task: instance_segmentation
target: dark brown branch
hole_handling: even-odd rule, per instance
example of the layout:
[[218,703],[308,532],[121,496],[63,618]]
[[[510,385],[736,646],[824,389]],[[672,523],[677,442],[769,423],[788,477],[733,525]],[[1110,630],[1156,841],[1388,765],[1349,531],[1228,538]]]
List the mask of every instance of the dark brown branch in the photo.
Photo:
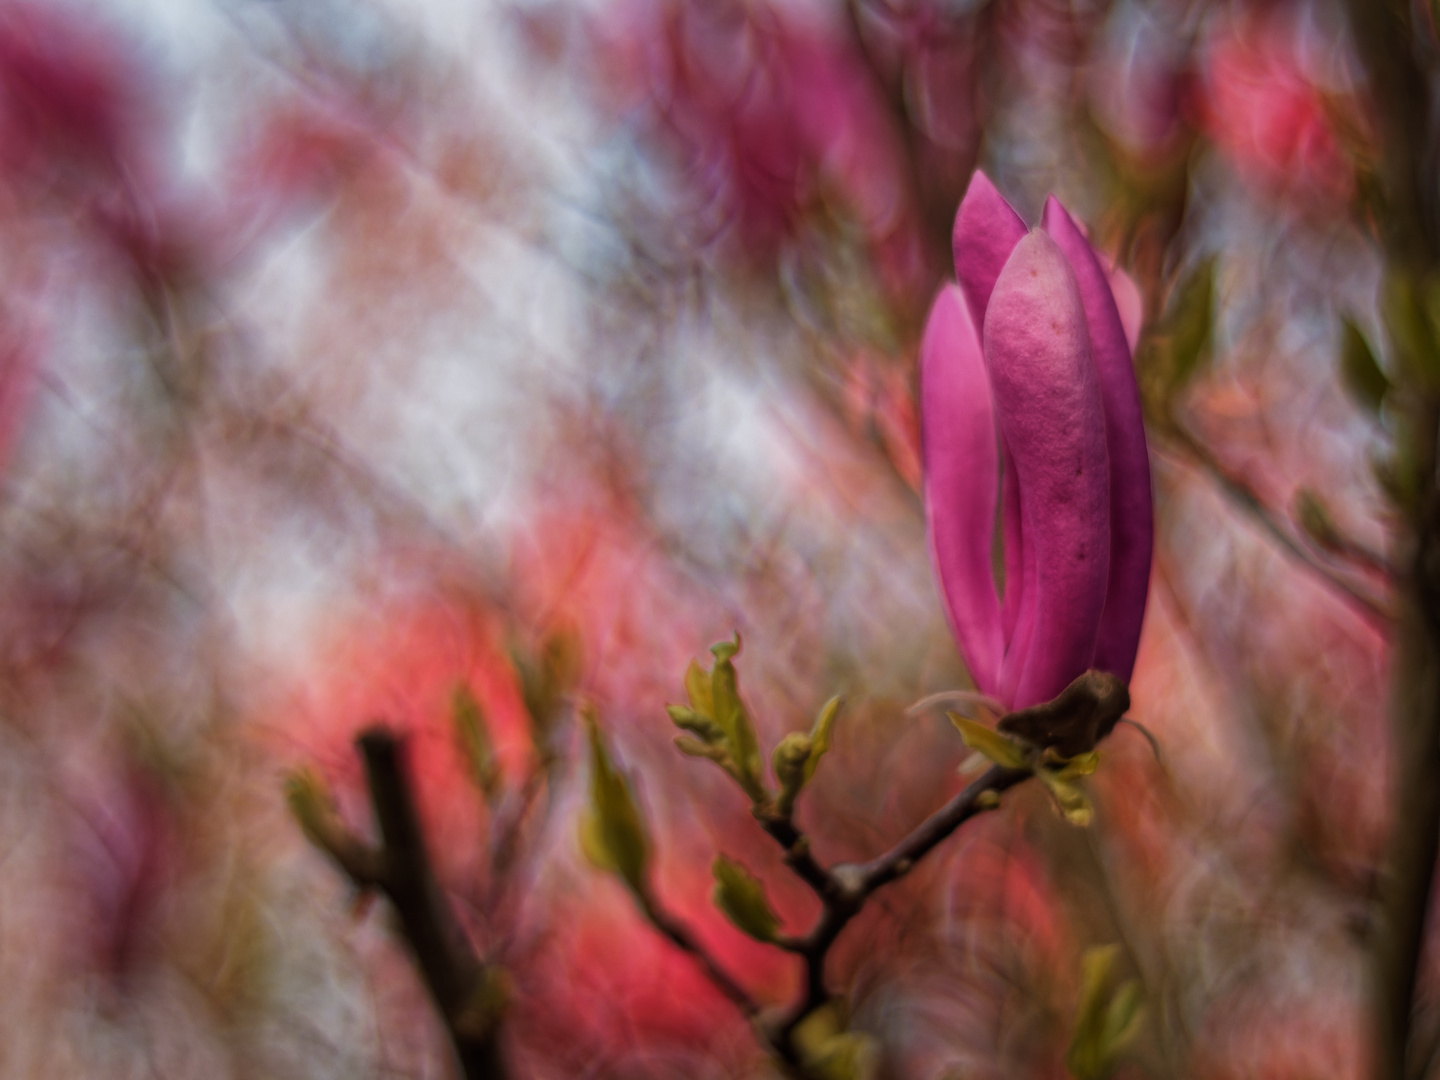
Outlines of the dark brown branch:
[[[1381,914],[1373,971],[1374,1075],[1377,1080],[1405,1080],[1415,1073],[1410,1062],[1418,1056],[1412,1046],[1415,994],[1440,838],[1440,596],[1440,498],[1436,478],[1436,433],[1440,404],[1435,391],[1413,375],[1399,396],[1401,423],[1400,449],[1420,485],[1403,507],[1406,527],[1391,561],[1399,573],[1397,643],[1392,678],[1391,716],[1396,764],[1394,816],[1381,891]],[[1380,172],[1384,204],[1380,219],[1389,272],[1419,281],[1435,274],[1440,257],[1440,214],[1432,72],[1421,65],[1411,3],[1395,0],[1347,0],[1349,21],[1366,73],[1374,120],[1383,148]],[[1433,40],[1424,45],[1433,54]]]
[[684,924],[663,909],[648,892],[639,897],[643,912],[649,920],[667,939],[694,958],[711,982],[750,1020],[759,1013],[759,1006],[746,990],[725,971]]
[[763,828],[784,849],[784,862],[822,898],[836,892],[839,886],[832,874],[817,861],[811,851],[809,841],[794,823],[791,816],[778,813],[772,806],[755,807],[753,812]]
[[810,853],[808,840],[790,820],[757,814],[766,831],[786,848],[788,864],[815,889],[824,906],[819,921],[803,939],[785,941],[784,946],[804,959],[807,980],[801,997],[766,1034],[778,1052],[792,1065],[801,1059],[793,1037],[800,1023],[831,998],[824,979],[827,956],[836,939],[875,891],[905,874],[968,819],[986,808],[982,797],[988,792],[998,793],[1032,776],[1031,772],[1005,769],[995,766],[965,788],[886,853],[867,863],[839,865],[832,870],[823,869]]
[[488,975],[440,889],[428,856],[404,760],[403,744],[392,732],[378,726],[364,733],[357,742],[365,762],[369,789],[382,840],[381,848],[359,855],[352,847],[326,848],[360,888],[376,888],[384,893],[396,910],[405,939],[450,1036],[466,1080],[502,1080],[507,1075],[501,1051],[495,1004],[487,1000]]
[[907,873],[917,862],[952,834],[961,824],[985,808],[981,803],[981,796],[988,792],[1002,792],[1030,777],[1033,773],[994,766],[955,796],[943,807],[929,817],[887,853],[856,868],[859,874],[860,888],[864,896]]

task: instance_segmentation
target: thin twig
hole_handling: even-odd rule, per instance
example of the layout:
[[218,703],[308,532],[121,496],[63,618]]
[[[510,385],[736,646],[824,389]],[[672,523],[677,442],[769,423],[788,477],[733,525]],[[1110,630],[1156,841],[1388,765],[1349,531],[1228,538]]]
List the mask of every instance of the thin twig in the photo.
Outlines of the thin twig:
[[961,706],[973,709],[977,707],[986,709],[998,716],[1006,712],[1004,706],[996,699],[978,691],[963,691],[958,690],[941,692],[929,695],[917,701],[906,709],[906,715],[914,716],[938,708],[956,706]]
[[712,983],[750,1020],[759,1013],[759,1005],[747,991],[723,969],[687,927],[671,914],[663,909],[648,891],[639,897],[643,912],[651,923],[669,940],[696,960]]
[[789,941],[785,946],[802,957],[806,968],[805,987],[800,997],[768,1033],[772,1043],[789,1061],[800,1059],[793,1037],[801,1022],[831,998],[825,982],[826,959],[836,939],[875,891],[907,873],[919,861],[971,817],[985,809],[982,798],[987,792],[1001,792],[1031,776],[1030,772],[993,767],[958,794],[883,855],[862,865],[846,864],[827,870],[812,858],[808,840],[790,819],[756,814],[768,833],[786,848],[786,862],[813,888],[823,905],[819,921],[804,938]]
[[[1395,618],[1393,612],[1383,600],[1370,594],[1338,574],[1297,539],[1249,482],[1222,463],[1208,448],[1179,423],[1167,426],[1165,433],[1176,452],[1170,456],[1186,461],[1210,477],[1230,500],[1266,532],[1284,553],[1314,575],[1354,609],[1378,632],[1388,637],[1393,633]],[[1157,440],[1155,446],[1158,452],[1164,453],[1165,445]]]
[[888,852],[858,867],[861,893],[866,896],[882,886],[908,873],[912,866],[946,839],[966,820],[985,809],[980,800],[988,792],[1001,793],[1033,775],[1030,771],[1006,769],[999,766],[993,766],[922,823]]

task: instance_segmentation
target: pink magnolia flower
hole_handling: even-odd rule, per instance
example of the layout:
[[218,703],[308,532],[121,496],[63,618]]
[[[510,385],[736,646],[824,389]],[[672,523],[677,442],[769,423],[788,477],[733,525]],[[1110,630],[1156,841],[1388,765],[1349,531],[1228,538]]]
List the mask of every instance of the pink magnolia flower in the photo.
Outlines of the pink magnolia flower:
[[[1079,227],[1055,198],[1048,199],[1040,228],[1030,231],[983,173],[976,173],[958,212],[953,234],[958,283],[944,286],[934,304],[922,345],[922,415],[927,510],[932,551],[948,614],[977,686],[1014,709],[1049,700],[1082,672],[1094,666],[1130,680],[1147,596],[1153,532],[1149,468],[1140,403],[1126,330],[1105,268]],[[1003,599],[992,570],[997,514],[1001,521],[1004,574]]]

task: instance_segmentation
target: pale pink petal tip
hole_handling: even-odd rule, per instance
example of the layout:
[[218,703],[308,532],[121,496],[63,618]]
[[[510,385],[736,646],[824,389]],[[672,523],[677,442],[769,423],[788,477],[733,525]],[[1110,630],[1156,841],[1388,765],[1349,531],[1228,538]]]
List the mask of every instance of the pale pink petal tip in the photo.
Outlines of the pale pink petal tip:
[[987,306],[997,279],[1015,246],[1028,231],[1023,221],[984,173],[976,170],[958,211],[952,237],[957,276],[976,326],[983,326]]

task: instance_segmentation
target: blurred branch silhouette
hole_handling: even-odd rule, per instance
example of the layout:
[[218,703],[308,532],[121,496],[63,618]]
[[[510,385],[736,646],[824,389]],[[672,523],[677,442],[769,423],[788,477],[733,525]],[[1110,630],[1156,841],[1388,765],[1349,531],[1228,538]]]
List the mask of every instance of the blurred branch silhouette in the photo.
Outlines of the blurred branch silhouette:
[[438,884],[419,819],[402,739],[381,725],[362,733],[356,745],[364,760],[372,806],[381,836],[380,846],[370,846],[339,822],[313,777],[292,780],[291,803],[308,836],[337,863],[359,892],[380,891],[394,907],[402,934],[448,1033],[466,1080],[502,1080],[508,1075],[501,1044],[501,1016],[506,1005],[503,973],[480,960]]

